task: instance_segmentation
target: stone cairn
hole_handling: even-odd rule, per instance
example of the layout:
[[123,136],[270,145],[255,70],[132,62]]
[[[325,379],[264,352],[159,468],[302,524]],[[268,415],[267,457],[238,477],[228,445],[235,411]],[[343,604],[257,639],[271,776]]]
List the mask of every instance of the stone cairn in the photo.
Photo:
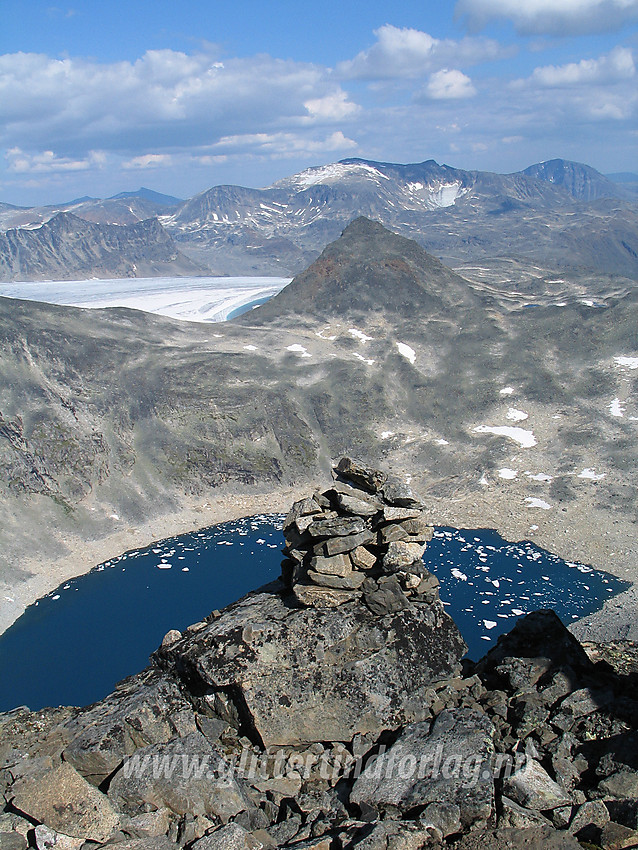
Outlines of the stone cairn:
[[344,456],[333,471],[334,481],[329,490],[295,502],[284,521],[285,559],[282,564],[282,577],[286,587],[300,605],[315,607],[335,607],[361,598],[372,612],[381,616],[407,607],[410,600],[429,603],[438,599],[439,580],[426,569],[421,559],[433,530],[423,506],[407,484],[378,470],[367,468]]

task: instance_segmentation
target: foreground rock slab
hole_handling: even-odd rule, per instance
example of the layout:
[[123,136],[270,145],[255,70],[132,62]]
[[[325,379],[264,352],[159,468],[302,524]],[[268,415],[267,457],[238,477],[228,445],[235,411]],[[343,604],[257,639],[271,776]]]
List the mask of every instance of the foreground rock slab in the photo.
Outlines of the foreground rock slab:
[[349,741],[357,734],[374,734],[425,717],[429,700],[428,688],[433,682],[458,674],[465,646],[456,626],[440,604],[413,603],[399,612],[379,617],[362,605],[352,601],[335,608],[291,608],[277,591],[248,597],[230,607],[198,634],[160,651],[161,662],[177,672],[189,686],[218,694],[222,691],[249,732],[265,746],[298,744],[337,740]]
[[46,764],[17,780],[12,789],[11,802],[15,808],[61,833],[100,842],[106,841],[119,825],[120,816],[107,798],[91,785],[69,764],[62,762],[55,766]]

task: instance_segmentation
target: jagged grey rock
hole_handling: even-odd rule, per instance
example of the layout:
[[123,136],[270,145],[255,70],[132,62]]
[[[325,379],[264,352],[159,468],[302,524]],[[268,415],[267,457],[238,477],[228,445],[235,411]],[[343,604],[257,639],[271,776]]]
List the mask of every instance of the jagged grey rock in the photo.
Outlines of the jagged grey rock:
[[537,760],[529,758],[526,763],[503,781],[503,792],[517,803],[529,809],[543,811],[569,805],[572,801],[568,794],[553,780]]
[[40,771],[34,771],[18,779],[11,788],[11,802],[14,807],[34,819],[61,833],[100,842],[106,841],[119,825],[119,815],[109,799],[88,782],[69,763],[61,762],[54,767],[43,766]]
[[489,719],[482,713],[468,708],[442,711],[433,724],[419,723],[408,726],[393,746],[366,769],[355,782],[350,797],[351,802],[383,809],[393,807],[403,812],[435,802],[444,801],[458,805],[462,824],[466,827],[477,822],[487,823],[492,814],[494,805],[494,782],[492,767],[494,729]]
[[165,807],[177,814],[213,815],[226,821],[249,807],[250,803],[238,777],[234,773],[232,767],[224,758],[218,748],[198,731],[183,738],[175,738],[168,742],[140,749],[130,762],[124,764],[111,781],[108,791],[109,799],[123,810],[134,814],[147,803],[158,808]]
[[234,823],[230,823],[201,838],[191,845],[192,850],[261,850],[264,845],[259,841],[253,838],[249,832],[240,826]]
[[124,758],[132,754],[137,749],[151,744],[166,742],[175,734],[176,728],[172,719],[184,712],[194,720],[192,705],[184,698],[176,683],[156,671],[147,671],[124,681],[104,700],[80,712],[78,716],[67,723],[65,729],[71,740],[64,752],[65,760],[94,785],[98,785],[120,765]]

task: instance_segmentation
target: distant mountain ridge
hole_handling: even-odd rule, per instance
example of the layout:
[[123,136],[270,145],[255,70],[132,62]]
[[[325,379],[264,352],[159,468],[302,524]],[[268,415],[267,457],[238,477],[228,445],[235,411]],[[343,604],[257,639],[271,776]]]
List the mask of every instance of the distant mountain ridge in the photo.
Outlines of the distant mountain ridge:
[[178,250],[173,240],[155,218],[125,226],[93,224],[70,213],[60,213],[37,229],[14,229],[0,235],[0,278],[7,280],[34,280],[52,278],[62,280],[95,277],[144,277],[160,275],[202,274],[204,270]]
[[615,182],[589,166],[579,163],[571,162],[561,159],[555,159],[534,165],[525,169],[522,173],[563,187],[575,198],[588,201],[602,198],[627,197]]
[[200,269],[233,275],[293,275],[305,268],[359,215],[374,220],[415,241],[447,265],[514,259],[558,270],[565,268],[638,278],[638,215],[633,184],[614,182],[587,165],[556,159],[510,174],[462,170],[430,160],[407,165],[352,158],[335,163],[309,168],[261,189],[219,184],[184,201],[143,188],[104,200],[79,200],[63,206],[29,209],[0,204],[0,227],[37,228],[61,211],[101,225],[127,225],[155,217],[185,255]]

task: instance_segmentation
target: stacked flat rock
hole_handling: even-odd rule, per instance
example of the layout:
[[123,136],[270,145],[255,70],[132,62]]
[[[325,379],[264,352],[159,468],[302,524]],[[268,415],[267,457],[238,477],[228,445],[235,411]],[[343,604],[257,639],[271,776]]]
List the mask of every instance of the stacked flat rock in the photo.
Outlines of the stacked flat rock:
[[334,481],[329,490],[295,502],[287,516],[284,525],[286,559],[282,565],[282,579],[299,604],[312,607],[334,607],[361,597],[371,612],[381,615],[406,607],[411,599],[428,603],[438,599],[439,581],[424,566],[422,559],[427,543],[433,537],[433,530],[422,504],[406,483],[344,457],[333,470]]

